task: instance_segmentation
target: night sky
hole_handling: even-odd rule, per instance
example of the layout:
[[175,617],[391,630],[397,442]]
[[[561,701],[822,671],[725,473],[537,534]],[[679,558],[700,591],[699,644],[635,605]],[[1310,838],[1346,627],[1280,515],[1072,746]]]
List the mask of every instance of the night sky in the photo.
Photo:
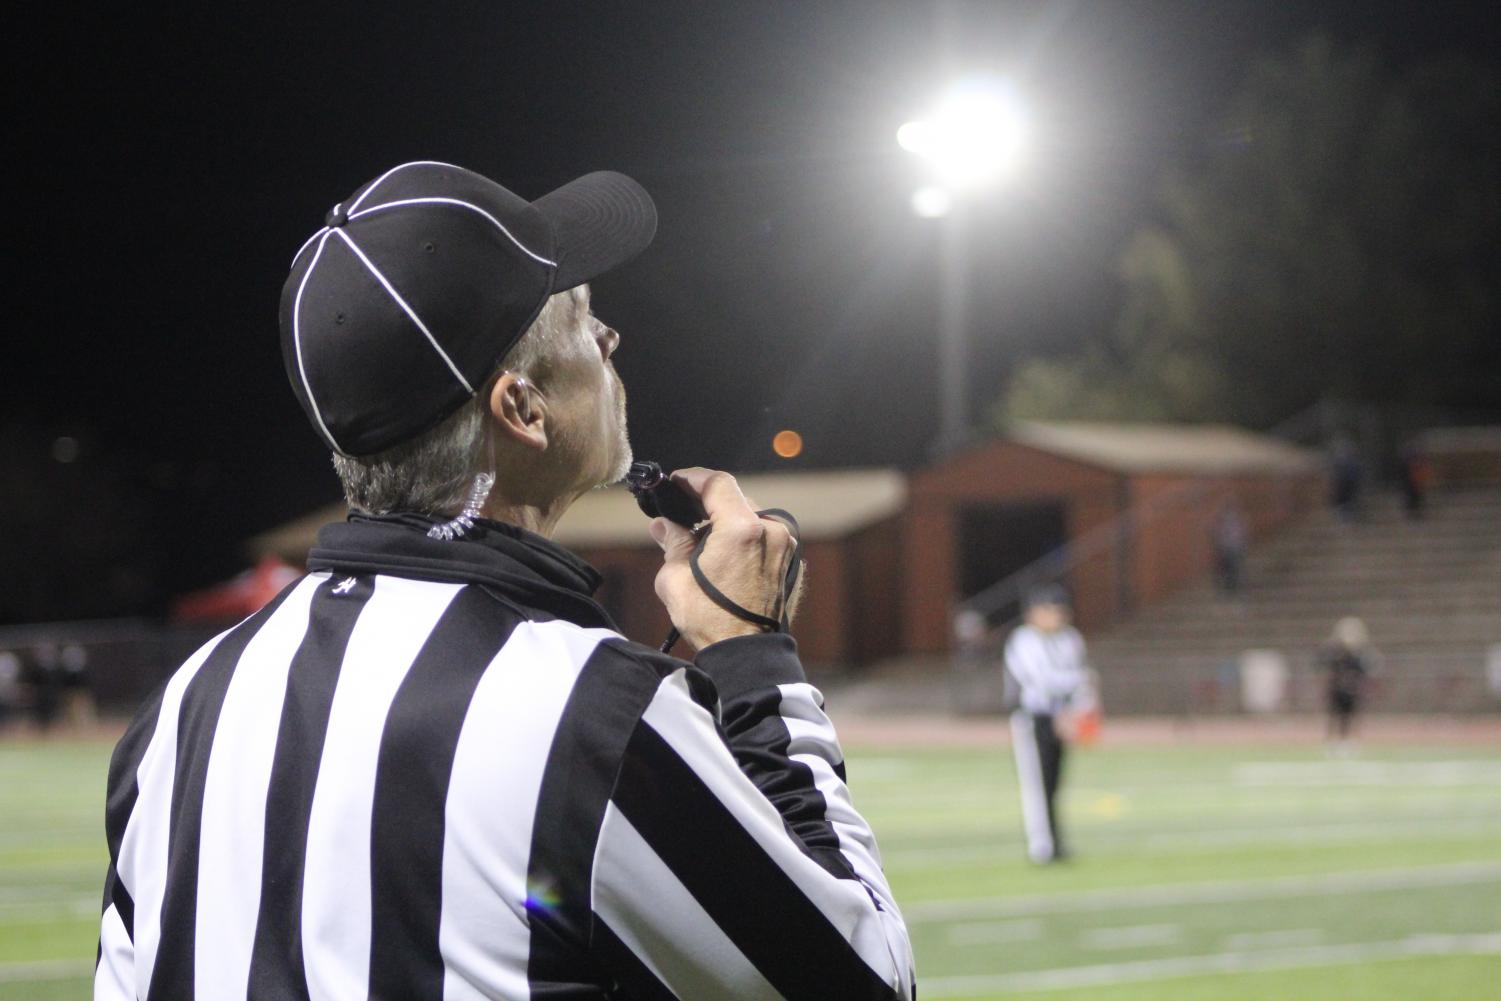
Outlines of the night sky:
[[[233,573],[244,537],[337,498],[337,481],[285,382],[277,334],[277,300],[292,254],[336,201],[385,168],[408,159],[441,159],[473,168],[532,198],[590,169],[630,173],[655,196],[661,219],[658,241],[639,260],[595,285],[596,311],[624,337],[617,363],[629,390],[637,455],[738,469],[919,464],[936,427],[934,228],[907,209],[919,170],[894,144],[894,128],[922,110],[953,72],[984,70],[1012,77],[1028,100],[1036,131],[1030,167],[977,212],[972,387],[977,412],[1021,356],[1066,349],[1111,320],[1119,300],[1113,265],[1130,230],[1153,217],[1153,189],[1165,168],[1202,150],[1251,59],[1320,28],[1340,40],[1372,40],[1394,64],[1452,49],[1495,60],[1501,41],[1483,3],[1043,1],[956,5],[954,45],[946,56],[931,3],[483,3],[202,5],[168,16],[150,4],[58,8],[12,40],[11,91],[18,101],[10,155],[11,304],[1,407],[12,457],[49,454],[60,435],[81,443],[57,516],[109,520],[88,469],[123,469],[152,512],[143,540],[160,548],[149,600]],[[774,457],[769,440],[783,426],[800,430],[807,450],[791,464]]]

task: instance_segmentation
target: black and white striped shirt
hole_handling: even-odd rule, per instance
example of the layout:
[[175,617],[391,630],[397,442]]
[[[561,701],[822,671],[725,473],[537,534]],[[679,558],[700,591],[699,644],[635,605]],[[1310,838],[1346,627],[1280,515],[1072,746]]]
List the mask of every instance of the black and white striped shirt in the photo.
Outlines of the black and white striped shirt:
[[912,998],[911,948],[868,826],[852,806],[834,731],[786,636],[752,636],[713,645],[691,665],[622,639],[588,597],[593,572],[550,542],[489,522],[472,541],[428,541],[421,518],[358,519],[324,529],[307,575],[254,616],[209,642],[182,666],[133,722],[111,761],[107,817],[110,855],[94,998],[403,999],[775,999]]
[[1009,636],[1004,653],[1005,667],[1019,688],[1018,699],[1020,710],[1035,714],[1052,714],[1060,711],[1088,680],[1085,642],[1078,630],[1069,625],[1050,633],[1027,623],[1016,628]]

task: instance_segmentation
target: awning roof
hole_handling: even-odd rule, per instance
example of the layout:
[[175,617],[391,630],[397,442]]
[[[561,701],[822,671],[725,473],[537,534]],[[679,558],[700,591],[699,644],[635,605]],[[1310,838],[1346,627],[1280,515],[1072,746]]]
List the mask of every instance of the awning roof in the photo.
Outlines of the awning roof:
[[[857,469],[834,471],[745,475],[738,477],[743,492],[760,507],[782,507],[797,516],[805,541],[839,538],[897,514],[906,506],[907,480],[901,472],[891,469]],[[567,547],[577,549],[654,545],[646,531],[647,520],[627,490],[617,486],[593,491],[579,500],[562,518],[553,539]],[[247,544],[253,556],[271,555],[301,561],[312,544],[317,531],[322,525],[343,520],[347,511],[342,503],[326,507],[254,537]]]
[[[774,507],[786,509],[798,519],[805,541],[839,538],[901,512],[906,503],[907,489],[906,476],[893,469],[869,469],[779,474],[748,474],[737,477],[744,494],[761,508]],[[647,521],[628,491],[621,487],[611,487],[592,492],[579,500],[563,517],[553,538],[572,548],[652,544],[646,532]]]
[[1027,421],[1014,424],[1007,436],[1013,441],[1063,457],[1128,474],[1161,472],[1217,475],[1260,473],[1303,473],[1317,469],[1322,461],[1319,453],[1269,436],[1222,425],[1123,424],[1111,423]]

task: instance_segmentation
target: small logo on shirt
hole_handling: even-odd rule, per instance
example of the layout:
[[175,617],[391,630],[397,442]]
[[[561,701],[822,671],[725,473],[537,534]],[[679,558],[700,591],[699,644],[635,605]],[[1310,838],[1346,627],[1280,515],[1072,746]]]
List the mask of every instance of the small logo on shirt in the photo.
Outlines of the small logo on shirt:
[[333,593],[342,595],[350,592],[354,587],[356,583],[356,578],[352,576],[344,579],[333,588]]

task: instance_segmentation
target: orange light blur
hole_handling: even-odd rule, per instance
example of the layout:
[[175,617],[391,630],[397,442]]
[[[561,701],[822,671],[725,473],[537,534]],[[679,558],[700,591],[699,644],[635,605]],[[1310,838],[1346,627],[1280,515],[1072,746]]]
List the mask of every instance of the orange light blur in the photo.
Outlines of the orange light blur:
[[775,454],[784,459],[794,458],[801,454],[803,447],[803,439],[798,432],[791,430],[782,430],[775,435],[772,442],[772,447]]

